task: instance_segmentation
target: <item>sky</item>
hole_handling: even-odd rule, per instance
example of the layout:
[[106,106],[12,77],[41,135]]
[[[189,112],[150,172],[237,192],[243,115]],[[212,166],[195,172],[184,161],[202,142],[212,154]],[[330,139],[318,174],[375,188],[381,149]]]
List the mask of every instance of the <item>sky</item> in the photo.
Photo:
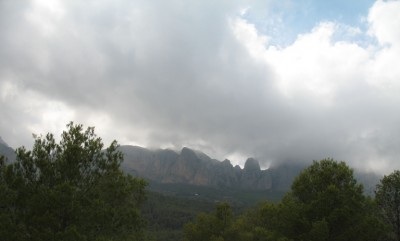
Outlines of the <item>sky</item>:
[[85,0],[0,0],[0,136],[12,147],[31,147],[33,142],[32,133],[44,135],[49,132],[59,136],[70,121],[94,127],[107,146],[114,138],[121,144],[137,145],[152,148],[169,148],[177,150],[185,146],[202,151],[215,158],[222,160],[228,158],[235,164],[243,165],[247,157],[256,157],[263,167],[286,162],[309,162],[329,157],[347,162],[353,167],[385,173],[400,168],[400,1],[345,0],[331,1],[307,0],[207,0],[197,1],[175,0]]

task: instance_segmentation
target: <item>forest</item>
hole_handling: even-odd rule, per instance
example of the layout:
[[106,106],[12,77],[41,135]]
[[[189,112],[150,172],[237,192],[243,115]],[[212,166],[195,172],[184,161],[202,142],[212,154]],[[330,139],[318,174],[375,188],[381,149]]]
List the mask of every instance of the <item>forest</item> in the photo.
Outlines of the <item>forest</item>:
[[167,196],[147,190],[147,181],[124,173],[120,167],[123,157],[115,140],[105,149],[101,138],[96,135],[92,126],[84,130],[84,126],[70,122],[57,143],[52,133],[36,137],[31,151],[21,147],[16,150],[16,162],[8,162],[5,157],[0,156],[0,236],[2,241],[76,240],[89,241],[134,240],[231,241],[252,240],[265,241],[362,240],[400,240],[400,171],[395,170],[389,175],[383,177],[377,186],[373,197],[365,195],[363,187],[355,178],[352,170],[345,162],[332,159],[326,159],[315,161],[295,178],[289,191],[279,201],[266,200],[255,205],[243,207],[229,202],[213,202]]

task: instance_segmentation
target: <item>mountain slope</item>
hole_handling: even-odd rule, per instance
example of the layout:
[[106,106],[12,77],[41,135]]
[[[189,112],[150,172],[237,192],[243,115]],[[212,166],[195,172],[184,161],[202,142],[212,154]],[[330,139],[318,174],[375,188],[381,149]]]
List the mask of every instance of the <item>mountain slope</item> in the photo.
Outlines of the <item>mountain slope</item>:
[[249,158],[246,162],[245,166],[242,170],[239,166],[233,166],[228,159],[222,162],[212,159],[203,153],[195,151],[185,147],[179,153],[169,150],[157,150],[153,151],[143,148],[132,146],[121,146],[120,149],[124,154],[123,168],[127,171],[141,177],[154,181],[168,184],[179,183],[222,188],[237,188],[257,190],[269,190],[272,186],[270,170],[261,170],[259,164],[255,159]]
[[15,152],[11,147],[9,147],[7,143],[0,137],[0,155],[2,155],[6,157],[8,161],[15,161],[16,157]]

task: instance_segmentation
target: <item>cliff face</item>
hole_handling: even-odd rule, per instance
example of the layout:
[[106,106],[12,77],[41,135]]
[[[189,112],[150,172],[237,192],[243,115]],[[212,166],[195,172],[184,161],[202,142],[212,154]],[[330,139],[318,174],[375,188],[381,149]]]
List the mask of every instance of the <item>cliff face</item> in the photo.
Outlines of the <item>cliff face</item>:
[[159,150],[153,151],[139,147],[127,146],[121,146],[120,149],[124,154],[124,161],[122,165],[124,169],[138,176],[154,181],[164,183],[180,183],[223,188],[239,188],[257,190],[269,190],[272,186],[272,177],[268,170],[261,170],[258,161],[251,158],[247,160],[244,168],[242,169],[238,166],[233,167],[229,160],[220,161],[212,159],[203,153],[196,152],[188,148],[183,148],[179,154],[170,150]]
[[271,175],[269,172],[263,171],[260,170],[260,166],[258,161],[252,158],[248,158],[246,162],[244,168],[242,172],[241,183],[241,187],[244,188],[248,189],[254,186],[259,187],[261,187],[256,189],[260,189],[262,187],[264,187],[264,189],[270,189],[272,186],[272,180]]

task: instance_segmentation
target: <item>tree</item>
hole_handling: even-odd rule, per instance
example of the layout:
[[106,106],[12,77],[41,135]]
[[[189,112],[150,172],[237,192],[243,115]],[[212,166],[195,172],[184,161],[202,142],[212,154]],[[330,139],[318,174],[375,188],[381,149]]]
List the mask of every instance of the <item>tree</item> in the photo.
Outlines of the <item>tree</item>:
[[282,234],[286,229],[291,227],[283,226],[283,214],[281,211],[281,206],[273,203],[267,202],[260,203],[255,209],[251,209],[237,219],[233,226],[233,233],[235,238],[229,240],[236,240],[241,241],[252,240],[267,241],[271,240],[278,241],[292,241],[286,237]]
[[[353,178],[353,171],[343,162],[338,162],[331,159],[325,159],[314,163],[303,171],[294,181],[290,192],[286,194],[278,204],[264,202],[231,221],[231,215],[222,215],[229,209],[217,208],[216,214],[201,214],[196,221],[185,226],[185,234],[186,240],[224,240],[239,241],[252,240],[267,241],[271,240],[282,241],[345,241],[349,240],[360,241],[368,241],[387,240],[386,227],[379,217],[376,203],[370,198],[363,195],[363,187]],[[230,220],[222,223],[221,220]]]
[[[289,225],[287,236],[295,240],[376,240],[382,237],[383,233],[383,227],[376,216],[369,214],[373,211],[373,206],[363,194],[363,188],[361,184],[358,184],[353,175],[353,171],[343,162],[338,162],[331,159],[325,159],[318,162],[314,162],[311,166],[305,169],[294,181],[291,188],[291,192],[282,200],[283,210],[288,209],[285,213],[288,221],[286,225]],[[289,218],[293,215],[297,215],[293,219]]]
[[226,203],[221,203],[216,206],[215,214],[208,214],[202,213],[198,215],[195,222],[186,224],[184,228],[184,233],[185,239],[183,240],[197,241],[212,240],[217,241],[230,240],[226,238],[229,230],[232,224],[232,211],[230,206]]
[[384,217],[387,222],[392,228],[392,234],[394,240],[400,241],[400,170],[396,170],[389,175],[384,177],[377,186],[375,191],[376,197],[376,201],[378,205],[381,209]]
[[16,150],[17,157],[16,162],[7,165],[4,161],[0,161],[0,235],[4,241],[11,240],[88,240],[142,240],[144,223],[140,216],[139,208],[145,199],[144,189],[146,185],[146,181],[124,174],[119,168],[124,156],[117,148],[117,142],[113,141],[109,147],[103,151],[103,142],[94,132],[94,128],[90,127],[83,131],[83,125],[75,125],[71,122],[67,126],[68,130],[62,133],[60,142],[56,143],[53,134],[48,134],[44,137],[36,137],[32,151],[22,147]]

